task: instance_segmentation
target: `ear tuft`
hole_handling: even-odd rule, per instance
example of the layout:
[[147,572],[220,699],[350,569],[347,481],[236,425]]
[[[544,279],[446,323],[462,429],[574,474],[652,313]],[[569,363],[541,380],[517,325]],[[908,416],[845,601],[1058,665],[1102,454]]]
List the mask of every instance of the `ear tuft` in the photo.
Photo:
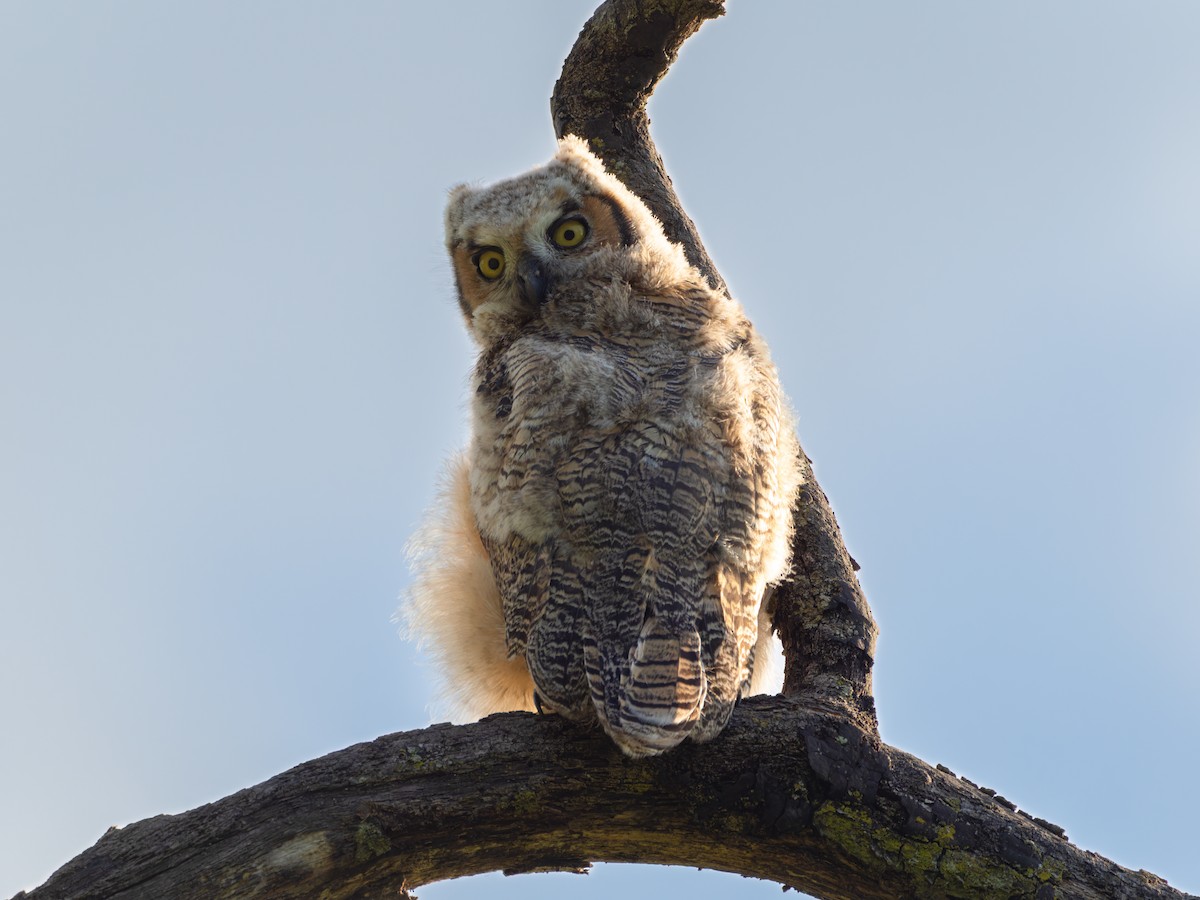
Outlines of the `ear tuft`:
[[445,229],[448,242],[461,226],[463,219],[463,211],[465,200],[476,191],[469,185],[464,183],[455,186],[449,190],[445,214]]

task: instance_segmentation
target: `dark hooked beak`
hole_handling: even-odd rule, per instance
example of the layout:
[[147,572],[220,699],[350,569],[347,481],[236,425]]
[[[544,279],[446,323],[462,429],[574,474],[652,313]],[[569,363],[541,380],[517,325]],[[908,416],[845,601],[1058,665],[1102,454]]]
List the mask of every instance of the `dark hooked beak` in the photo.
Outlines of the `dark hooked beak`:
[[539,262],[529,254],[524,254],[517,263],[517,281],[518,289],[523,300],[529,305],[536,308],[541,306],[545,301],[549,286],[548,280],[545,275]]

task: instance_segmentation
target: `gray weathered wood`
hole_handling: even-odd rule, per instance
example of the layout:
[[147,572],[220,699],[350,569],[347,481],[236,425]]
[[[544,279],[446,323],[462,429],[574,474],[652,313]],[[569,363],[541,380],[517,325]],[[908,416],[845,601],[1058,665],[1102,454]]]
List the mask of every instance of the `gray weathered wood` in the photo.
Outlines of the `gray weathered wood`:
[[878,742],[839,713],[814,711],[794,699],[758,697],[741,704],[725,734],[709,745],[686,745],[666,756],[638,761],[627,760],[603,734],[553,717],[511,712],[468,726],[440,726],[378,738],[300,765],[250,789],[181,815],[155,817],[111,832],[28,895],[28,900],[83,898],[386,898],[429,882],[491,871],[580,870],[593,861],[645,862],[714,868],[771,880],[823,898],[870,900],[904,897],[1025,898],[1184,898],[1149,874],[1131,872],[1072,845],[1047,823],[1043,826],[961,779]]

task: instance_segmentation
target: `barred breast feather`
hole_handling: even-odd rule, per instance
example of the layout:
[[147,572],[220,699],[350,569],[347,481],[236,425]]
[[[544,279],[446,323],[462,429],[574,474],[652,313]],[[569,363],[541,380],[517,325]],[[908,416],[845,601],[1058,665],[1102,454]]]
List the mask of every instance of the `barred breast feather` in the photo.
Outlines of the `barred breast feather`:
[[779,549],[766,546],[787,533],[787,506],[775,460],[790,449],[778,424],[783,413],[770,366],[747,322],[737,320],[716,344],[704,330],[726,302],[697,285],[689,296],[667,298],[673,326],[629,334],[584,333],[559,341],[551,330],[575,300],[567,290],[546,313],[549,326],[530,329],[482,359],[475,378],[476,469],[471,473],[474,508],[503,601],[508,652],[526,658],[540,705],[573,719],[597,718],[616,743],[633,756],[665,751],[690,735],[702,740],[720,732],[749,679],[766,579],[765,556]]

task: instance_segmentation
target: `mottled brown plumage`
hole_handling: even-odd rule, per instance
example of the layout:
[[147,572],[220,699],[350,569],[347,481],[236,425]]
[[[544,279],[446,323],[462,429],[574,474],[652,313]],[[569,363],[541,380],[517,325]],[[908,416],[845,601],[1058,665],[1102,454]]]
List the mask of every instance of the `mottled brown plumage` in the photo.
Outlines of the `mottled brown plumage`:
[[636,756],[663,752],[686,738],[709,740],[721,731],[770,638],[762,605],[764,590],[787,569],[791,506],[798,486],[797,447],[789,414],[766,349],[736,302],[710,288],[642,204],[574,138],[566,138],[549,165],[485,189],[456,188],[447,211],[447,238],[464,317],[481,350],[472,378],[472,439],[434,515],[418,539],[417,574],[408,621],[440,657],[451,697],[466,716],[533,705],[581,721],[597,720],[625,752]]

